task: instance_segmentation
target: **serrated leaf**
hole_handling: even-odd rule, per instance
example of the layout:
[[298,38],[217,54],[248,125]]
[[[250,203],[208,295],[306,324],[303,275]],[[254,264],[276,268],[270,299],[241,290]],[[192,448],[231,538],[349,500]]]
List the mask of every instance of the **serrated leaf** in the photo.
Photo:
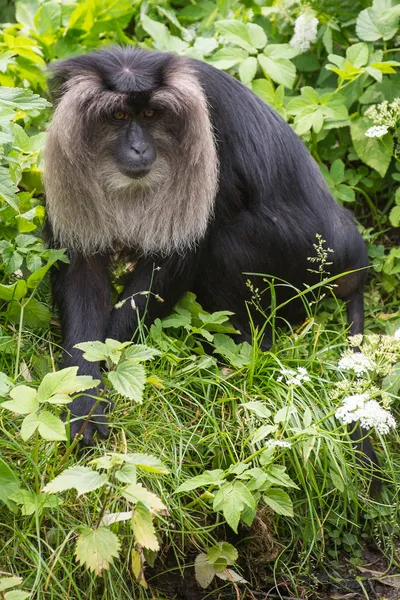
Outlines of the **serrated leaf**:
[[271,58],[263,54],[258,54],[258,61],[266,77],[270,77],[275,83],[281,84],[292,90],[296,76],[296,69],[294,65],[290,60],[283,58]]
[[81,533],[78,538],[75,551],[76,558],[80,565],[84,565],[92,572],[98,575],[104,570],[108,570],[114,559],[118,557],[120,549],[120,542],[116,534],[104,527],[100,527],[94,530],[89,529]]
[[281,489],[277,489],[271,488],[266,491],[263,496],[263,499],[267,505],[271,508],[278,514],[286,516],[293,517],[293,507],[292,502],[288,494]]
[[292,480],[286,472],[286,467],[282,465],[278,465],[274,464],[269,467],[268,471],[264,471],[268,481],[273,485],[278,485],[291,488],[300,489]]
[[394,143],[392,135],[388,132],[382,139],[370,138],[365,135],[366,131],[371,127],[371,122],[368,118],[359,117],[351,121],[351,136],[355,150],[359,157],[364,163],[373,168],[383,177],[386,173],[391,161]]
[[2,402],[1,406],[17,414],[29,414],[37,411],[39,407],[36,390],[25,385],[21,385],[14,388],[10,391],[11,401]]
[[118,393],[138,403],[142,403],[143,398],[143,394],[146,378],[144,367],[140,364],[128,360],[124,360],[117,365],[116,369],[108,374],[108,378]]
[[126,483],[128,484],[132,483],[136,483],[137,477],[137,470],[134,464],[124,464],[121,468],[115,471],[115,475],[116,479],[122,483]]
[[51,441],[65,441],[67,438],[65,425],[62,420],[51,413],[45,410],[40,412],[38,416],[38,422],[39,420],[38,429],[39,433],[43,439]]
[[124,350],[124,360],[143,361],[152,360],[157,356],[162,355],[160,351],[154,348],[145,345],[137,344],[129,347]]
[[109,351],[107,347],[103,342],[97,341],[89,341],[76,344],[74,347],[78,349],[83,351],[83,358],[90,362],[95,362],[102,361],[107,359],[109,355]]
[[205,589],[209,586],[213,579],[215,575],[214,565],[209,562],[206,554],[202,553],[196,557],[195,562],[195,576],[197,581],[202,588]]
[[255,509],[255,500],[252,494],[244,484],[240,482],[226,482],[220,489],[215,496],[213,504],[214,510],[221,511],[230,527],[237,533],[237,529],[241,513],[246,505],[253,510]]
[[224,481],[224,471],[220,469],[211,471],[207,471],[200,475],[194,477],[182,483],[177,489],[175,493],[185,492],[193,490],[202,487],[212,485],[221,485]]
[[159,543],[156,536],[151,514],[149,510],[143,506],[139,505],[133,511],[131,524],[136,543],[141,545],[143,547],[155,551],[159,551]]
[[39,402],[43,402],[57,394],[70,394],[80,392],[97,386],[100,382],[99,380],[95,380],[90,376],[84,376],[78,375],[78,367],[69,367],[59,371],[45,375],[38,389],[38,398]]
[[161,461],[160,459],[151,455],[139,453],[132,453],[128,454],[118,454],[117,456],[123,457],[126,462],[135,465],[139,469],[144,470],[142,471],[153,473],[167,474],[170,472]]
[[166,506],[162,502],[159,497],[155,494],[146,489],[141,483],[132,483],[127,487],[123,490],[122,495],[130,502],[136,504],[140,502],[146,506],[150,510],[158,512],[166,510]]
[[97,489],[105,484],[108,480],[107,474],[101,474],[89,467],[79,466],[74,466],[67,469],[44,487],[44,491],[47,493],[54,493],[61,492],[72,489],[76,489],[78,496]]

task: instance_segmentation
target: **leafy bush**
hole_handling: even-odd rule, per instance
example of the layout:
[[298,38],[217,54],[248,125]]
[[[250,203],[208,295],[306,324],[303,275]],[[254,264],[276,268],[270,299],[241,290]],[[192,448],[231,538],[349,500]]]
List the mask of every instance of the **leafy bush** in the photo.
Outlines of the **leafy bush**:
[[[283,581],[293,595],[300,594],[298,581],[315,582],[314,567],[345,555],[353,566],[362,563],[362,543],[374,539],[391,562],[395,560],[394,536],[399,533],[399,439],[394,427],[400,386],[399,245],[400,207],[400,82],[398,52],[400,5],[387,0],[299,4],[296,0],[162,0],[20,0],[14,4],[3,0],[0,36],[0,350],[1,439],[0,490],[2,521],[0,567],[8,576],[0,579],[0,593],[10,600],[29,597],[47,598],[154,597],[147,589],[155,572],[171,568],[171,557],[203,586],[241,586],[267,590]],[[104,384],[114,403],[111,438],[91,454],[75,455],[60,415],[72,398],[94,384],[71,369],[55,372],[59,354],[57,324],[52,317],[48,278],[49,267],[67,259],[63,250],[47,250],[40,236],[44,219],[41,152],[50,112],[44,67],[50,62],[112,43],[131,44],[150,49],[166,50],[205,61],[232,74],[278,111],[308,145],[337,201],[355,212],[371,258],[371,270],[366,299],[367,332],[361,356],[348,352],[343,307],[330,293],[327,279],[306,294],[309,318],[297,331],[276,332],[272,351],[263,354],[255,344],[234,344],[228,312],[207,314],[189,292],[169,317],[154,324],[140,345],[98,341],[80,345],[89,361],[106,360],[110,370]],[[347,435],[360,419],[371,431],[381,465],[382,492],[374,499],[368,495],[372,474]],[[255,305],[260,291],[253,289]]]

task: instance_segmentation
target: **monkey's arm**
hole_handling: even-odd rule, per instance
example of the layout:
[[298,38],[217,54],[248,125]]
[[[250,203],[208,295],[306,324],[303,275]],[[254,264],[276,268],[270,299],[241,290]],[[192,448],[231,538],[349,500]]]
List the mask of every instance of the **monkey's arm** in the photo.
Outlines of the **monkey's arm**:
[[[52,274],[53,295],[59,309],[63,330],[63,344],[64,352],[63,367],[78,366],[80,374],[90,375],[97,379],[101,379],[99,364],[86,361],[82,356],[82,352],[73,346],[80,342],[99,340],[103,342],[110,311],[110,287],[107,269],[107,257],[96,255],[86,258],[79,255],[71,255],[69,264],[61,264],[58,270],[54,270]],[[92,443],[93,434],[96,429],[101,436],[107,437],[109,428],[105,425],[104,406],[100,403],[91,420],[86,426],[83,436],[83,444],[88,445]],[[69,407],[73,416],[82,418],[88,415],[95,401],[88,396],[81,396],[73,401]],[[82,425],[82,419],[75,419],[71,424],[71,440],[78,433]],[[96,395],[96,388],[87,392],[92,395]]]
[[158,260],[153,258],[145,259],[139,259],[134,270],[130,275],[119,301],[126,300],[120,308],[113,308],[107,330],[107,337],[123,341],[130,340],[137,330],[138,326],[138,315],[147,327],[157,318],[162,318],[171,313],[173,307],[180,298],[190,287],[196,272],[197,256],[191,252],[187,252],[184,256],[172,255],[167,258]]

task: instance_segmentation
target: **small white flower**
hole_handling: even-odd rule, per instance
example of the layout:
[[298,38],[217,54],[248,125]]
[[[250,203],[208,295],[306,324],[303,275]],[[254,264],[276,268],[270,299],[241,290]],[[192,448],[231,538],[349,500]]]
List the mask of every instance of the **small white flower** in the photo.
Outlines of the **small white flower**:
[[281,440],[271,440],[267,441],[267,446],[270,447],[276,447],[287,448],[291,448],[291,443],[287,441]]
[[393,336],[396,340],[400,340],[400,328],[398,329],[394,332]]
[[342,406],[340,406],[335,413],[336,418],[344,424],[348,424],[359,421],[361,426],[366,429],[375,427],[378,433],[383,434],[389,433],[390,429],[396,427],[396,423],[391,413],[380,406],[376,400],[371,400],[367,393],[344,397]]
[[354,371],[358,378],[364,373],[368,373],[368,371],[374,371],[375,366],[371,360],[361,352],[359,353],[348,352],[341,358],[338,364],[339,369],[346,371]]
[[133,297],[132,297],[130,301],[131,307],[134,310],[136,310],[136,303]]
[[373,126],[368,129],[365,133],[365,137],[366,136],[370,138],[380,138],[384,136],[388,131],[388,127],[384,125],[379,125],[381,126]]
[[303,367],[298,367],[296,370],[284,368],[280,370],[281,374],[277,379],[279,382],[285,380],[286,385],[300,385],[304,381],[310,381],[310,376],[309,378],[307,370]]
[[314,12],[302,13],[296,20],[294,27],[294,35],[290,41],[290,45],[301,52],[305,52],[309,50],[311,44],[315,42],[317,38],[318,20],[315,16]]

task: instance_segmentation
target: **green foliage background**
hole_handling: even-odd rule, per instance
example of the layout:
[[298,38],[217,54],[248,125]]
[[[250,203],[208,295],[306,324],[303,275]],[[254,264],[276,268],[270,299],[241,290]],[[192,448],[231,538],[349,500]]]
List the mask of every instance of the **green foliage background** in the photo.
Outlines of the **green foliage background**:
[[[33,386],[54,369],[58,354],[57,335],[50,328],[52,318],[47,273],[51,266],[66,259],[62,251],[46,250],[40,235],[44,218],[41,152],[51,112],[45,73],[47,63],[114,43],[173,52],[206,61],[240,79],[294,127],[316,159],[336,200],[354,211],[371,257],[371,273],[366,296],[367,332],[389,334],[399,327],[400,231],[400,113],[382,139],[364,135],[374,123],[364,114],[369,106],[400,98],[399,27],[400,3],[390,0],[361,1],[233,0],[135,0],[0,0],[0,189],[0,393],[6,396],[9,386],[26,381]],[[189,567],[194,557],[225,537],[222,513],[229,524],[246,521],[245,508],[271,509],[263,523],[267,528],[270,548],[262,568],[268,573],[268,563],[275,560],[275,572],[285,577],[295,594],[297,574],[310,572],[310,559],[323,562],[346,551],[355,565],[362,558],[358,543],[377,536],[386,555],[394,560],[393,534],[398,533],[397,497],[399,456],[397,439],[379,444],[388,488],[379,502],[370,500],[365,492],[366,479],[354,461],[354,451],[332,417],[335,405],[328,392],[337,379],[336,358],[346,345],[342,309],[334,299],[328,299],[302,330],[282,335],[268,356],[249,346],[237,346],[223,334],[229,332],[225,315],[206,315],[190,296],[173,317],[153,327],[149,341],[162,353],[150,368],[143,405],[131,409],[131,402],[121,401],[114,416],[115,433],[107,449],[151,452],[167,462],[171,475],[146,482],[162,498],[170,513],[158,522],[165,552],[173,553],[181,568]],[[62,446],[39,439],[21,441],[17,418],[6,415],[1,423],[0,495],[4,508],[0,569],[20,575],[35,598],[149,597],[134,567],[137,549],[130,533],[114,525],[125,544],[119,560],[100,582],[95,574],[75,569],[71,539],[81,526],[93,527],[105,497],[96,491],[87,504],[76,505],[72,495],[59,504],[40,490],[57,473]],[[278,437],[286,431],[288,414],[275,416],[292,403],[299,412],[290,412],[296,449],[288,458],[286,450],[258,463],[262,448],[251,437],[258,426]],[[296,18],[306,11],[318,18],[318,37],[307,52],[301,53],[290,45]],[[299,392],[277,382],[278,368],[304,366],[314,373],[313,386]],[[189,482],[192,476],[221,469],[216,479],[224,491],[221,504],[212,486],[199,497]],[[250,420],[239,406],[256,396],[269,408]],[[214,357],[206,357],[200,341],[206,339],[230,366],[221,370]],[[268,474],[268,487],[243,475],[250,464]],[[398,394],[398,370],[385,385],[393,402]],[[226,508],[227,497],[232,493],[242,509],[233,516]],[[86,537],[77,556],[91,570]],[[213,558],[225,567],[235,561],[224,558],[221,548]],[[174,491],[179,487],[194,494],[190,503]],[[83,460],[70,453],[64,461],[67,467]],[[115,539],[110,564],[120,551]],[[282,487],[294,487],[300,488],[291,492],[292,501]],[[115,511],[121,496],[117,494],[111,504]],[[21,591],[20,599],[31,593]]]

